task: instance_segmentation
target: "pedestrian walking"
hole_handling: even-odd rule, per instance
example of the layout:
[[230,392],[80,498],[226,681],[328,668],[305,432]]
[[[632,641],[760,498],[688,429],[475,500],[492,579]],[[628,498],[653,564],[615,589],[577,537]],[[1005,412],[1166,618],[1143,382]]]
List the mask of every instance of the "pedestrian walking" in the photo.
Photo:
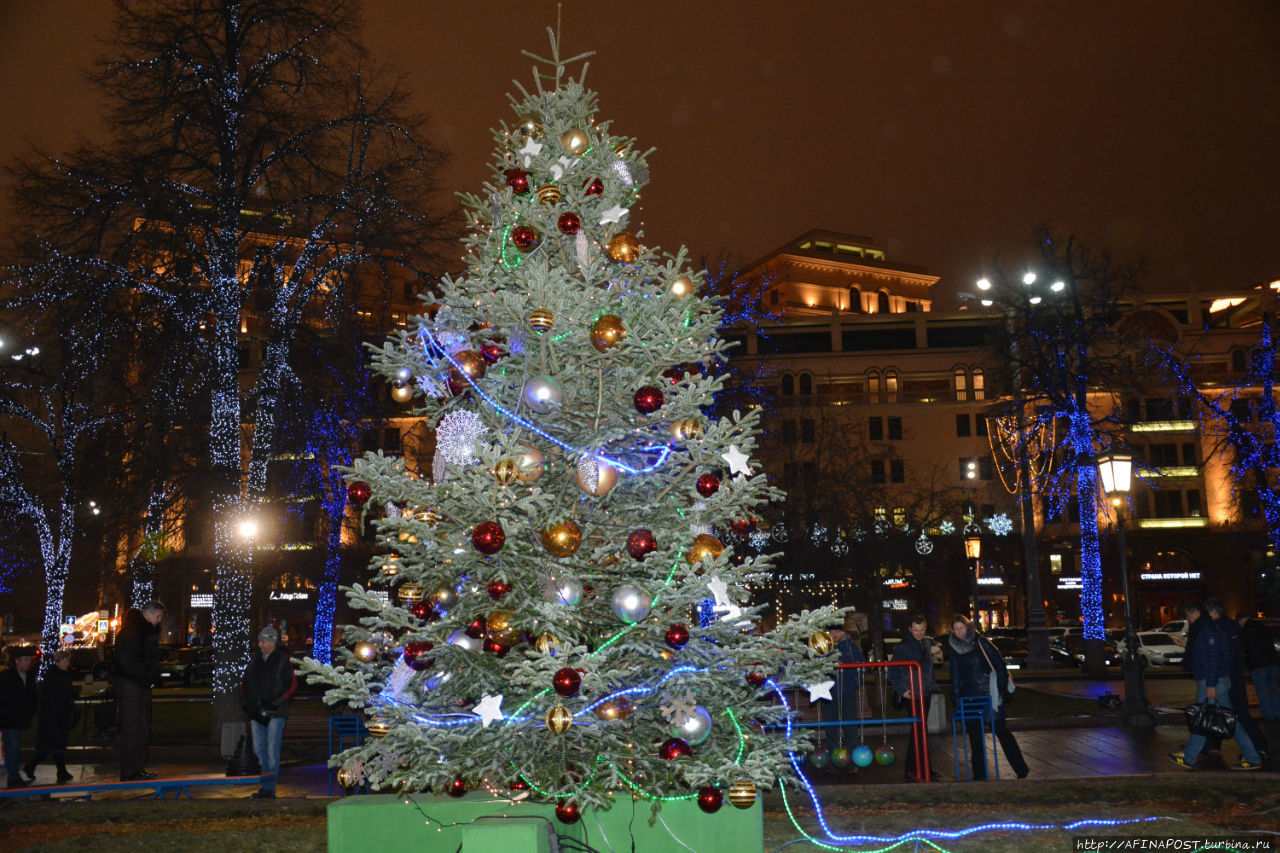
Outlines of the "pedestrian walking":
[[113,678],[120,722],[120,780],[137,781],[155,778],[157,774],[146,767],[149,762],[150,731],[152,715],[152,687],[159,682],[159,627],[166,609],[161,602],[152,600],[139,609],[133,608],[126,612],[121,629],[116,639],[113,657]]
[[1222,629],[1227,636],[1231,655],[1229,675],[1230,684],[1229,695],[1230,705],[1237,715],[1237,726],[1243,726],[1263,762],[1267,759],[1269,751],[1269,741],[1250,712],[1246,689],[1247,682],[1246,665],[1246,652],[1243,633],[1238,623],[1228,618],[1224,611],[1209,609],[1209,619]]
[[1237,622],[1241,629],[1245,660],[1257,696],[1260,716],[1263,720],[1272,721],[1280,720],[1280,689],[1277,684],[1277,666],[1280,662],[1270,633],[1262,623],[1242,612],[1236,615]]
[[70,674],[71,652],[64,649],[55,654],[55,664],[45,673],[40,686],[40,708],[37,726],[35,754],[22,770],[30,782],[34,780],[36,768],[47,758],[52,757],[56,768],[56,780],[59,785],[68,782],[75,777],[66,769],[65,756],[69,733],[78,722],[78,710],[76,706],[76,691]]
[[35,646],[19,646],[10,650],[11,666],[0,674],[0,724],[9,788],[24,787],[29,783],[20,776],[20,734],[30,726],[38,706],[37,680],[33,665],[39,653]]
[[[933,694],[940,692],[934,677],[933,641],[927,635],[927,619],[922,615],[913,615],[908,622],[908,636],[901,641],[893,651],[892,661],[912,661],[920,664],[923,710],[922,729],[926,728]],[[907,702],[914,698],[908,667],[890,667],[889,676],[896,696]],[[916,746],[914,737],[909,737],[905,765],[905,774],[908,781],[926,781],[916,773]]]
[[296,676],[290,658],[278,647],[279,634],[276,628],[266,625],[258,635],[259,654],[253,655],[244,673],[240,687],[242,708],[250,720],[253,745],[264,779],[262,786],[253,798],[275,798],[280,762],[283,732],[288,713],[288,705],[297,688]]
[[[1237,627],[1228,620],[1221,619],[1225,609],[1220,601],[1209,599],[1204,608],[1209,617],[1198,619],[1204,624],[1188,647],[1188,652],[1193,660],[1193,675],[1197,683],[1196,703],[1215,702],[1224,708],[1235,710],[1230,699],[1232,658],[1231,638],[1225,626]],[[1262,759],[1245,726],[1237,723],[1234,730],[1234,736],[1241,749],[1242,761],[1228,767],[1233,770],[1254,771],[1261,769]],[[1183,751],[1169,753],[1168,758],[1183,769],[1192,770],[1207,740],[1204,735],[1191,733]]]
[[[953,617],[951,635],[948,642],[951,650],[950,667],[952,690],[958,708],[961,697],[992,697],[991,678],[996,680],[996,699],[993,703],[990,724],[1010,765],[1019,779],[1026,778],[1029,770],[1016,739],[1008,728],[1005,718],[1005,706],[1009,682],[1007,669],[998,652],[985,637],[975,630],[967,616],[958,614]],[[983,731],[979,720],[964,720],[965,731],[969,739],[972,774],[975,780],[987,780],[987,772]]]

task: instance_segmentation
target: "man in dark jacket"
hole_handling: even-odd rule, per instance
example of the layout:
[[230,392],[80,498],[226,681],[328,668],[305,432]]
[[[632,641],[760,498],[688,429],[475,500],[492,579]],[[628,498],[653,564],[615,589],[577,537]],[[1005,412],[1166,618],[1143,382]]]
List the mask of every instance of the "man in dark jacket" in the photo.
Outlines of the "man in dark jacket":
[[148,769],[152,686],[159,682],[159,627],[165,611],[164,605],[158,601],[150,601],[140,609],[131,608],[125,615],[121,629],[116,638],[113,657],[113,682],[117,698],[120,727],[120,780],[135,781],[154,778],[157,774]]
[[41,683],[39,717],[37,725],[35,756],[23,767],[23,772],[30,781],[34,781],[36,768],[45,758],[51,756],[54,760],[57,772],[56,780],[60,784],[70,781],[74,777],[65,766],[65,754],[70,730],[74,727],[76,717],[76,691],[70,673],[71,651],[63,649],[56,653],[54,666],[47,669]]
[[1271,634],[1263,624],[1241,612],[1236,617],[1241,629],[1246,663],[1257,695],[1260,715],[1265,720],[1273,721],[1280,720],[1280,689],[1277,684],[1277,665],[1280,661]]
[[[913,615],[909,621],[908,636],[901,641],[893,651],[892,661],[912,661],[919,664],[922,685],[923,719],[920,725],[922,731],[927,731],[927,722],[932,696],[938,689],[934,676],[933,644],[927,633],[927,619],[922,615]],[[910,675],[908,667],[891,667],[888,672],[895,694],[907,701],[914,699]],[[907,753],[904,765],[907,781],[921,781],[920,771],[915,764],[917,760],[915,738],[909,735]],[[937,773],[931,773],[931,777],[936,777]]]
[[296,677],[289,657],[278,648],[279,634],[276,628],[266,625],[258,635],[259,654],[253,655],[242,678],[241,687],[241,700],[242,708],[251,721],[253,746],[265,779],[260,790],[251,796],[255,798],[274,798],[279,770],[283,731],[288,712],[288,704],[297,687]]
[[30,726],[38,704],[36,673],[32,667],[39,650],[32,646],[20,646],[11,651],[12,666],[0,673],[0,730],[2,734],[9,788],[22,787],[28,783],[19,775],[20,733]]
[[[1188,655],[1192,657],[1192,672],[1197,684],[1196,703],[1215,702],[1228,710],[1232,707],[1230,698],[1231,646],[1229,634],[1224,630],[1223,606],[1219,601],[1209,600],[1205,608],[1210,618],[1198,620],[1205,623],[1188,645]],[[1242,751],[1242,762],[1228,767],[1234,770],[1252,771],[1261,769],[1262,760],[1244,726],[1236,725],[1234,735]],[[1168,754],[1169,759],[1182,768],[1191,770],[1205,745],[1205,735],[1191,734],[1183,751]]]

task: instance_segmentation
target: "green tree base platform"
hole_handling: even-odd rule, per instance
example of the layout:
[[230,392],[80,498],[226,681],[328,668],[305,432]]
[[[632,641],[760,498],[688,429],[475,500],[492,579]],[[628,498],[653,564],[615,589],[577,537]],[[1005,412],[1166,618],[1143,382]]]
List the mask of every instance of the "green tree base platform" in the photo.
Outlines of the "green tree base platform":
[[550,853],[547,828],[605,850],[631,850],[652,853],[690,848],[701,853],[732,851],[736,853],[763,853],[763,811],[759,798],[750,809],[738,809],[727,803],[715,814],[704,814],[691,799],[664,803],[659,820],[650,827],[648,802],[620,802],[610,810],[587,810],[578,824],[566,825],[555,819],[553,805],[501,800],[486,793],[471,793],[460,799],[431,795],[410,795],[407,800],[391,795],[349,796],[328,806],[328,853],[387,853],[461,850],[465,853]]

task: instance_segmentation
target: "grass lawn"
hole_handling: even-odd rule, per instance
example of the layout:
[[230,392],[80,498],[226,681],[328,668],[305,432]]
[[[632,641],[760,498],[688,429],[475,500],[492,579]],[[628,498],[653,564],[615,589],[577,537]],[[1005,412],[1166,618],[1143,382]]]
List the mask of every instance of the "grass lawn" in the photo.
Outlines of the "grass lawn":
[[[1136,777],[1060,782],[1025,782],[884,786],[839,785],[820,789],[827,820],[835,834],[897,835],[923,827],[956,830],[991,822],[1062,824],[1085,818],[1162,817],[1157,821],[1111,828],[1069,830],[995,831],[957,840],[937,839],[937,849],[913,842],[868,844],[844,849],[946,850],[955,853],[1028,853],[1032,851],[1071,851],[1071,837],[1080,834],[1212,836],[1260,831],[1269,837],[1280,831],[1280,793],[1271,774],[1261,778],[1199,773],[1167,778]],[[155,802],[149,800],[13,804],[0,812],[0,834],[8,851],[94,851],[98,853],[124,853],[128,851],[204,853],[323,851],[326,843],[325,812],[328,800],[318,798],[267,802],[238,799]],[[776,790],[765,799],[765,851],[807,851],[825,849],[806,840],[788,817]],[[806,797],[788,795],[804,833],[820,834]]]

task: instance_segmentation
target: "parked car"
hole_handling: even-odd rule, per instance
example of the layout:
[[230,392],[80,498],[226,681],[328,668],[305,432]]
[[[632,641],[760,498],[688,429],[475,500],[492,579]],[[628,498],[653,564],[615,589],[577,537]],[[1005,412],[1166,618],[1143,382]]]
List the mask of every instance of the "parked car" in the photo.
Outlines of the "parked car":
[[1003,661],[1008,669],[1022,669],[1029,653],[1026,643],[1017,637],[1001,636],[987,637],[991,643],[1000,654]]
[[1159,631],[1168,634],[1179,636],[1185,639],[1187,635],[1188,621],[1184,619],[1182,620],[1176,620],[1168,622],[1159,628]]
[[[1174,642],[1173,636],[1167,632],[1157,631],[1138,632],[1138,654],[1147,664],[1164,666],[1181,664],[1185,655],[1185,651],[1183,647]],[[1117,651],[1123,655],[1126,649],[1125,641],[1121,639],[1117,644]]]
[[[1069,636],[1067,638],[1051,640],[1051,648],[1061,649],[1075,661],[1075,665],[1081,667],[1085,666],[1085,642],[1082,635]],[[1106,641],[1103,648],[1104,662],[1107,666],[1119,666],[1119,655],[1115,647],[1111,642]]]
[[160,663],[160,682],[177,681],[187,686],[210,681],[214,670],[214,655],[212,647],[183,647],[162,649]]

